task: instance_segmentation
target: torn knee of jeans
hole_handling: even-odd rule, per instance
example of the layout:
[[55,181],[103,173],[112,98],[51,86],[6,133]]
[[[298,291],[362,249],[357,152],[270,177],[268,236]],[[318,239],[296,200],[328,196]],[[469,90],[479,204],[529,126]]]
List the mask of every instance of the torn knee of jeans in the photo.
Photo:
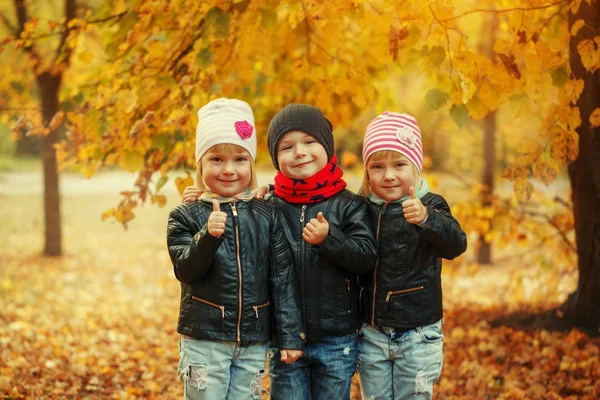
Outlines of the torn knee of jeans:
[[420,369],[417,373],[415,379],[415,396],[416,394],[425,393],[427,390],[427,386],[428,380],[424,370]]
[[262,395],[262,379],[264,378],[265,374],[265,369],[259,369],[252,380],[250,384],[251,392],[252,390],[252,395],[257,398]]
[[350,347],[346,347],[343,351],[343,353],[346,357],[347,356],[349,355],[351,350]]
[[363,400],[376,400],[375,395],[372,394],[370,395]]
[[181,371],[180,375],[182,375],[185,381],[189,383],[191,386],[197,390],[206,390],[208,374],[208,367],[206,363],[200,363],[196,364],[191,364],[185,369]]

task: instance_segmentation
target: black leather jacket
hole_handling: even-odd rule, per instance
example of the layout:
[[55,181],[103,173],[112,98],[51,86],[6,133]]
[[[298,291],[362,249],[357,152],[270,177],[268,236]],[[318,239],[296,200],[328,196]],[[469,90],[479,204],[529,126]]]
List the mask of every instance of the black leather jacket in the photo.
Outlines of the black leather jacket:
[[283,231],[279,214],[263,201],[254,199],[248,202],[239,202],[221,205],[221,210],[227,214],[225,233],[217,239],[208,233],[206,223],[212,211],[212,204],[199,201],[180,204],[171,211],[168,222],[167,243],[176,278],[181,282],[181,300],[177,331],[181,334],[200,339],[245,342],[271,341],[271,318],[273,317],[277,335],[276,339],[281,349],[303,349],[304,337],[291,253]]
[[443,317],[442,300],[441,275],[442,258],[452,259],[460,255],[466,250],[467,242],[466,235],[452,215],[448,204],[440,195],[428,193],[421,200],[428,209],[428,216],[424,224],[418,226],[408,223],[404,217],[401,204],[397,203],[375,204],[369,203],[369,213],[375,226],[378,245],[378,260],[373,271],[360,277],[361,291],[361,321],[374,325],[394,327],[401,329],[410,329],[436,322]]
[[[343,190],[330,198],[316,204],[295,204],[289,203],[276,196],[268,198],[281,213],[285,233],[293,252],[304,321],[308,341],[314,341],[326,335],[346,334],[355,331],[360,325],[358,309],[358,294],[357,275],[372,269],[376,255],[374,238],[365,200],[347,190]],[[322,211],[329,224],[330,232],[328,237],[321,246],[313,246],[302,239],[303,227],[313,218],[317,218],[318,211]]]

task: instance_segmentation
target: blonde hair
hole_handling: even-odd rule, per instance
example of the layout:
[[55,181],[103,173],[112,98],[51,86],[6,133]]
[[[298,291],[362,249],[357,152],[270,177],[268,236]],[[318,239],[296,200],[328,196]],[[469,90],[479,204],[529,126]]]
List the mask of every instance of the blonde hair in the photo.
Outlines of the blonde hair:
[[201,190],[206,192],[207,188],[202,178],[202,160],[208,152],[213,152],[223,154],[234,154],[236,155],[241,154],[245,154],[251,157],[250,170],[251,168],[251,176],[250,181],[248,185],[248,189],[252,190],[256,189],[257,185],[257,181],[256,172],[254,166],[254,160],[248,151],[242,147],[234,144],[227,143],[217,144],[211,147],[204,153],[200,159],[197,164],[196,173],[196,186]]
[[364,173],[362,182],[361,187],[361,193],[366,199],[372,194],[371,189],[369,184],[368,169],[367,167],[369,162],[375,162],[382,161],[391,157],[399,157],[403,160],[408,161],[412,167],[413,173],[413,177],[415,189],[418,189],[420,185],[420,178],[421,176],[416,166],[407,157],[400,153],[396,151],[392,150],[381,150],[375,152],[371,154],[367,160],[364,165]]

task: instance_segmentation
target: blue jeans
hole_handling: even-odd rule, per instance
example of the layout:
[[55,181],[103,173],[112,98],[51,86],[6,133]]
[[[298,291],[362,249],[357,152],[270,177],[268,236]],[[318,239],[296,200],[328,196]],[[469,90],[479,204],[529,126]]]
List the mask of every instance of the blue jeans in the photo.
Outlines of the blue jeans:
[[180,340],[180,349],[179,376],[184,385],[184,400],[259,399],[262,393],[262,379],[265,373],[266,354],[268,343],[251,343],[253,344],[205,340],[198,340],[182,336]]
[[431,399],[433,394],[433,387],[441,373],[443,361],[443,334],[441,328],[443,321],[441,320],[433,324],[402,332],[386,327],[375,327],[371,325],[366,325],[359,331],[358,346],[358,371],[362,395],[363,399]]
[[350,398],[351,379],[356,369],[357,346],[356,333],[339,336],[327,336],[317,341],[306,344],[301,358],[289,365],[281,362],[279,350],[275,348],[269,349],[269,373],[271,381],[271,400],[346,400]]

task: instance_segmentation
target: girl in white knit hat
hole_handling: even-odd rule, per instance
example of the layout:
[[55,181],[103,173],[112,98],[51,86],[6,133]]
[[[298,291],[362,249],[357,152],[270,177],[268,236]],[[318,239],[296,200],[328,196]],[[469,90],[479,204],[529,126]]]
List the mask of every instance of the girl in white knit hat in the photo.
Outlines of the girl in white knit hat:
[[466,236],[443,197],[430,192],[427,181],[421,177],[423,154],[420,128],[415,118],[407,114],[385,112],[371,121],[367,128],[363,144],[363,162],[366,167],[361,192],[369,203],[369,213],[375,229],[378,248],[378,260],[373,271],[360,276],[361,317],[363,324],[358,341],[358,371],[363,399],[432,399],[433,386],[440,376],[443,360],[441,258],[452,259],[466,251]]
[[[179,377],[184,383],[184,399],[259,399],[262,393],[261,381],[264,375],[268,342],[274,339],[282,349],[281,362],[292,363],[302,355],[304,333],[296,288],[293,259],[282,228],[279,214],[271,207],[253,197],[256,184],[254,165],[256,150],[256,136],[253,114],[248,104],[239,100],[222,98],[210,102],[198,111],[199,120],[196,135],[197,186],[204,190],[198,201],[180,204],[169,214],[167,244],[175,275],[181,284],[181,298],[177,330],[180,335]],[[270,332],[273,324],[276,332]]]

